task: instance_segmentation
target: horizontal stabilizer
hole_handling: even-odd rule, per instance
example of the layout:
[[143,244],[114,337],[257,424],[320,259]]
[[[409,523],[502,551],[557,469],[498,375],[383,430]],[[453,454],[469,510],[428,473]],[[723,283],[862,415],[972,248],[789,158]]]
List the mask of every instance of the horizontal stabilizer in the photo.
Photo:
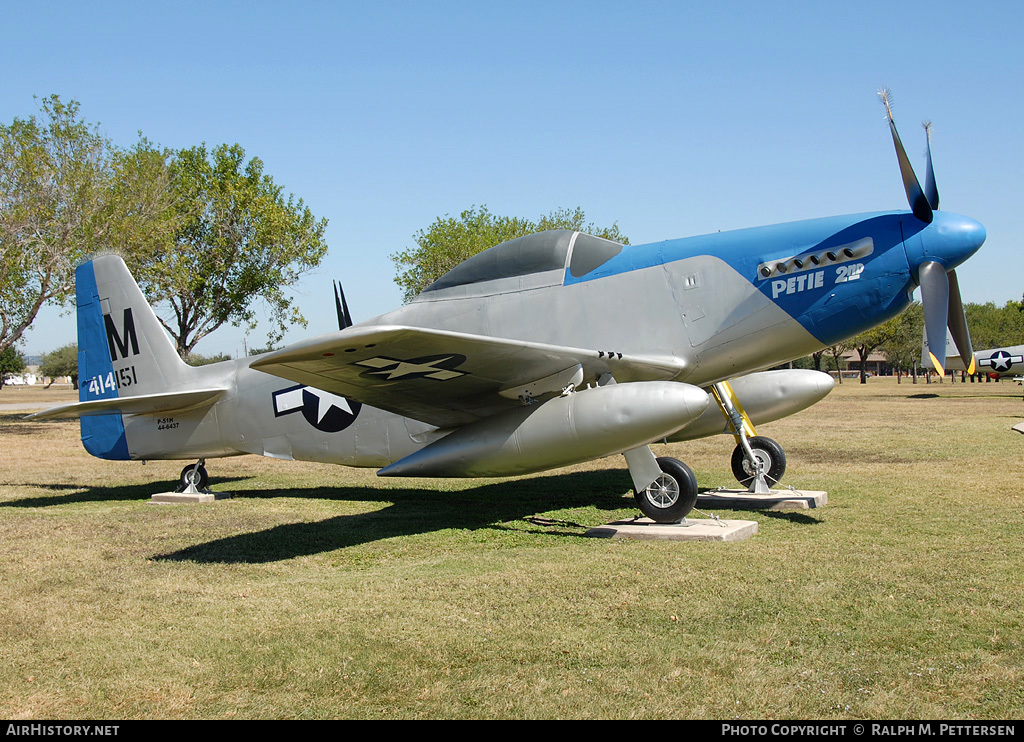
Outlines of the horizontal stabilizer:
[[93,400],[62,405],[28,415],[25,419],[47,419],[63,417],[82,417],[111,414],[120,414],[125,415],[179,413],[201,406],[211,404],[227,390],[222,388],[215,388],[143,395],[130,397]]

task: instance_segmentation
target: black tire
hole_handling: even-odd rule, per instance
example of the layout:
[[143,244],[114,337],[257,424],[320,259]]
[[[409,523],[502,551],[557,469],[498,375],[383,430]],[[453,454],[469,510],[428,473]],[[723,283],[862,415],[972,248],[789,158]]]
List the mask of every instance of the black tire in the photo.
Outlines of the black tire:
[[[766,481],[770,487],[781,480],[786,470],[786,458],[783,450],[779,444],[770,438],[757,436],[747,439],[755,456],[761,461]],[[748,486],[753,480],[757,473],[749,470],[749,466],[745,458],[742,446],[737,445],[732,454],[731,463],[732,472],[741,485]]]
[[662,471],[662,475],[643,491],[634,492],[637,503],[644,515],[658,523],[675,523],[681,521],[693,508],[697,500],[698,490],[696,477],[690,468],[676,459],[668,457],[660,457],[657,462]]
[[204,465],[199,465],[191,464],[183,468],[180,475],[180,487],[179,491],[184,491],[188,488],[189,484],[194,484],[196,489],[202,491],[206,489],[209,483],[208,473]]

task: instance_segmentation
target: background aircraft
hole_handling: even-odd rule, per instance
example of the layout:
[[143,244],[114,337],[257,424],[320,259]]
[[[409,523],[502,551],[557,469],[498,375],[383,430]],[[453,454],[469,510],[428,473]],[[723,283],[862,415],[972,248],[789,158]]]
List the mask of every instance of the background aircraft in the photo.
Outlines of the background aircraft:
[[755,435],[754,425],[795,413],[824,397],[832,387],[831,377],[814,371],[764,371],[860,333],[906,309],[914,286],[921,285],[928,337],[950,330],[963,359],[972,355],[954,270],[984,243],[985,227],[969,218],[939,211],[929,152],[926,184],[920,187],[883,98],[911,210],[838,216],[628,247],[570,230],[545,232],[502,243],[468,259],[394,312],[352,326],[341,309],[343,329],[262,355],[192,369],[180,360],[120,257],[104,255],[82,265],[77,272],[80,402],[39,413],[34,417],[81,416],[82,441],[89,453],[108,459],[200,459],[182,471],[183,482],[205,485],[204,459],[246,453],[375,468],[381,476],[509,476],[624,453],[641,511],[658,522],[677,522],[691,510],[698,494],[694,472],[676,459],[655,457],[648,444],[729,433],[737,439],[732,468],[740,481],[762,491],[785,472],[785,456],[778,443]]
[[1018,376],[1024,373],[1024,345],[1019,345],[980,351],[976,351],[974,355],[978,372],[993,373],[1002,376]]
[[[1024,374],[1024,345],[1018,345],[975,351],[973,355],[975,363],[975,372],[981,373],[1012,377]],[[950,370],[959,371],[966,371],[968,367],[963,362],[957,354],[956,347],[951,337],[947,337],[946,346],[946,360],[945,367]],[[928,341],[924,339],[922,345],[922,365],[928,363]]]

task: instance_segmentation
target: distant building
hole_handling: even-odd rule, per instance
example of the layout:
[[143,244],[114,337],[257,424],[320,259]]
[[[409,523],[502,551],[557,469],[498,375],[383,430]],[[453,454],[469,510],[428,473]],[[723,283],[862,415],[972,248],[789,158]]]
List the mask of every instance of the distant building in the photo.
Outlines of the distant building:
[[[874,375],[890,375],[892,370],[889,364],[887,356],[881,352],[873,352],[868,356],[865,366],[865,372]],[[845,368],[859,373],[861,369],[861,364],[860,355],[854,350],[844,352],[841,357],[845,364]]]

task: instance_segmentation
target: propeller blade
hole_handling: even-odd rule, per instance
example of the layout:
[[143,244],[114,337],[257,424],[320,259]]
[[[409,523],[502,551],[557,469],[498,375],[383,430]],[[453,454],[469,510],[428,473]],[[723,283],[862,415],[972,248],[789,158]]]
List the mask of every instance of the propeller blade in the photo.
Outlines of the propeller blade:
[[930,144],[931,138],[931,129],[932,125],[931,121],[925,121],[923,124],[926,134],[926,156],[927,160],[925,184],[925,194],[932,210],[939,210],[939,196],[935,182]]
[[[918,277],[925,320],[925,334],[928,346],[929,357],[935,369],[940,375],[944,375],[945,350],[949,300],[949,281],[945,270],[942,265],[934,261],[926,261],[920,265]],[[935,349],[940,351],[941,359],[935,355]]]
[[353,324],[342,287],[340,282],[332,282],[334,285],[334,289],[339,330],[343,330],[349,327]]
[[344,315],[339,295],[337,283],[336,281],[332,281],[332,285],[334,290],[334,295],[336,306],[336,310],[339,330],[343,330],[347,328],[344,321]]
[[966,316],[962,303],[955,270],[950,270],[947,274],[949,286],[948,327],[955,343],[961,359],[969,375],[973,375],[976,371],[976,367],[973,349],[966,320]]
[[907,197],[915,217],[926,223],[931,223],[933,216],[933,209],[921,187],[898,134],[890,108],[890,92],[886,89],[882,89],[878,94],[885,107]]

